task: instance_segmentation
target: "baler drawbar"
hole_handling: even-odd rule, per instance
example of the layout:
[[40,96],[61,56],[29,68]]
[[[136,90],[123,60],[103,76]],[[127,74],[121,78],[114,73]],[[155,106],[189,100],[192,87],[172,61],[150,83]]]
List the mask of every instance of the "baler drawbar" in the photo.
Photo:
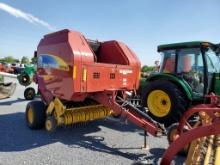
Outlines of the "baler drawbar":
[[132,100],[131,96],[135,96],[139,86],[140,74],[140,62],[134,52],[126,44],[116,41],[109,41],[103,42],[88,40],[79,32],[67,30],[63,30],[45,36],[40,42],[37,49],[37,53],[38,63],[36,77],[36,82],[38,86],[42,101],[35,101],[29,102],[26,108],[26,117],[27,125],[32,129],[41,128],[45,126],[48,131],[54,130],[57,126],[68,125],[77,123],[86,122],[97,119],[104,118],[111,115],[125,117],[130,121],[155,136],[159,136],[165,132],[164,127],[150,118],[144,111],[128,99]]

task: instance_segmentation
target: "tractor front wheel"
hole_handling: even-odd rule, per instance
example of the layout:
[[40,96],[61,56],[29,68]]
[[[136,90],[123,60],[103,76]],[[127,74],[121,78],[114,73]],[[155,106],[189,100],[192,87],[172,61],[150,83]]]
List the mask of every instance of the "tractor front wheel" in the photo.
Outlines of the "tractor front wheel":
[[149,113],[153,119],[168,126],[173,123],[178,122],[183,113],[186,111],[188,103],[184,95],[180,89],[174,84],[171,82],[167,81],[155,80],[157,81],[150,82],[146,87],[143,92],[142,99],[144,106],[148,107]]
[[26,122],[27,126],[31,129],[39,129],[43,128],[45,123],[46,117],[46,112],[45,114],[46,109],[44,103],[41,101],[31,101],[33,102],[29,102],[26,107],[26,111],[25,114],[26,118]]

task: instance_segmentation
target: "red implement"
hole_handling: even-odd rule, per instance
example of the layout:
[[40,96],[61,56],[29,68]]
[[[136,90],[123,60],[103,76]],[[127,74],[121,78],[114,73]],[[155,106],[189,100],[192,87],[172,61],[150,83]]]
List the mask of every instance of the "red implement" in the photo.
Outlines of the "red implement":
[[[164,154],[162,158],[161,163],[163,165],[169,165],[173,159],[176,154],[180,151],[188,144],[193,141],[199,138],[212,135],[216,135],[220,134],[220,119],[218,114],[220,114],[220,97],[212,94],[208,96],[211,100],[211,104],[201,104],[194,107],[186,111],[186,112],[181,119],[179,125],[177,129],[178,133],[177,131],[178,138],[172,143],[171,144]],[[193,128],[191,127],[189,131],[184,131],[184,127],[189,118],[195,114],[197,113],[204,113],[208,115],[209,117],[210,122],[206,124],[203,123],[203,124],[197,127]]]
[[[140,66],[141,68],[140,62],[135,54],[128,46],[121,42],[115,41],[109,41],[103,42],[88,40],[79,32],[67,30],[63,30],[58,32],[47,35],[41,40],[37,48],[38,64],[37,74],[36,78],[43,101],[48,105],[56,98],[57,98],[63,102],[72,102],[72,106],[76,102],[82,102],[87,99],[95,100],[98,103],[113,110],[116,115],[126,116],[130,121],[154,135],[157,135],[163,132],[162,127],[151,119],[147,114],[135,107],[126,100],[127,92],[135,94],[139,86]],[[66,123],[75,122],[71,119],[66,117]],[[62,115],[60,115],[60,123],[63,123]],[[53,108],[51,108],[47,113],[52,113]],[[74,116],[74,111],[72,111],[72,119]],[[49,108],[54,106],[52,103]]]

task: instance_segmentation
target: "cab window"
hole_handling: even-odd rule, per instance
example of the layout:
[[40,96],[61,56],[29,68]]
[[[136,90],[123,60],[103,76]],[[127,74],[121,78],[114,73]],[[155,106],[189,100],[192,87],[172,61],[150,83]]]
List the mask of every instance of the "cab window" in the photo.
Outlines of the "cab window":
[[174,73],[175,71],[175,67],[176,55],[175,50],[167,50],[169,51],[165,51],[161,52],[162,60],[162,64],[163,64],[160,69],[160,72],[165,73]]
[[192,48],[190,49],[180,49],[178,52],[178,53],[177,74],[183,77],[183,78],[190,86],[194,95],[202,96],[204,92],[204,66],[202,54],[199,48]]
[[220,61],[218,56],[216,55],[215,51],[214,51],[210,48],[208,48],[205,53],[206,57],[207,64],[208,70],[209,73],[213,73],[218,72],[220,71],[220,67],[219,65]]

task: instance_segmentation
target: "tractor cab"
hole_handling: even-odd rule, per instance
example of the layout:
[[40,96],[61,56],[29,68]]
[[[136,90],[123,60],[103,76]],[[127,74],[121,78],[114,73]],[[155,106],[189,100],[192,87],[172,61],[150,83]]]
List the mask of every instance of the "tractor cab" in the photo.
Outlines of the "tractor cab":
[[162,63],[160,69],[160,73],[166,73],[175,75],[183,80],[191,88],[193,99],[198,100],[202,99],[204,95],[210,92],[214,92],[220,95],[220,91],[215,91],[218,90],[217,85],[218,85],[217,81],[219,81],[220,65],[220,59],[217,53],[218,46],[208,42],[186,42],[182,43],[163,45],[159,46],[158,49],[162,56]]

